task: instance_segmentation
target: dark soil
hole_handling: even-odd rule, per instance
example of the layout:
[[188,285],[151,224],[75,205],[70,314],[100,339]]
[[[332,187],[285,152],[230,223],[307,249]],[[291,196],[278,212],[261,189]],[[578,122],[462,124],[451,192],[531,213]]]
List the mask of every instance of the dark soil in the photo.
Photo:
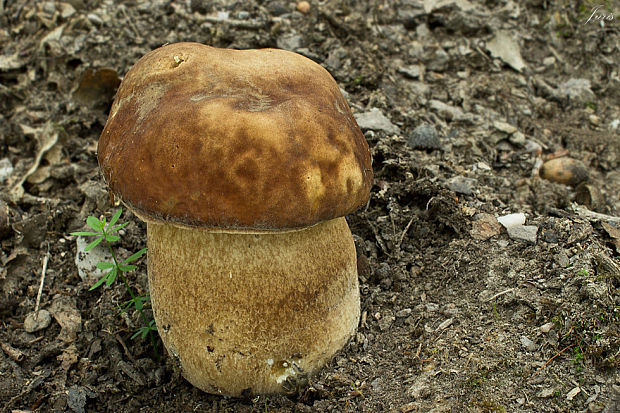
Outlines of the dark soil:
[[[0,1],[0,245],[0,411],[321,412],[325,411],[620,412],[620,150],[620,2],[598,3],[494,0],[480,1],[311,1],[308,13],[296,12],[296,4],[284,1],[180,0],[134,1],[90,0],[45,1],[7,0]],[[137,313],[119,314],[117,307],[129,298],[121,282],[89,292],[92,281],[80,278],[75,261],[77,239],[68,233],[82,229],[87,215],[110,217],[116,210],[101,179],[96,158],[97,142],[119,80],[138,58],[161,44],[188,40],[228,48],[281,47],[302,53],[326,67],[338,81],[356,115],[378,109],[389,122],[360,122],[372,151],[375,177],[369,205],[348,218],[357,244],[363,315],[357,333],[329,365],[293,394],[236,400],[203,393],[186,382],[168,355],[156,362],[150,341],[130,338],[141,323]],[[146,246],[145,225],[127,211],[122,219],[131,221],[117,247],[123,257]],[[577,160],[568,170],[571,186],[560,183],[554,174],[540,176],[541,163],[559,155]],[[49,327],[28,334],[24,326],[26,316],[34,311],[42,278],[40,308],[53,314]],[[527,225],[509,233],[495,219],[509,213],[524,213]],[[147,293],[146,261],[129,276],[133,289]]]

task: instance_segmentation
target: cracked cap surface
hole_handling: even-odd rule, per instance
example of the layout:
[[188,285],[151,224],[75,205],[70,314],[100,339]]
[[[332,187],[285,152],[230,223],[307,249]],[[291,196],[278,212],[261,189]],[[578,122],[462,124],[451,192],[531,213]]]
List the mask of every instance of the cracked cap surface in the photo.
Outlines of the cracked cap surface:
[[367,202],[372,178],[371,160],[368,145],[335,81],[324,68],[301,55],[277,49],[243,50],[219,49],[196,43],[178,43],[161,47],[145,55],[129,71],[120,86],[99,142],[98,159],[105,180],[112,191],[137,213],[147,219],[208,228],[238,230],[249,229],[269,231],[300,228],[348,214]]

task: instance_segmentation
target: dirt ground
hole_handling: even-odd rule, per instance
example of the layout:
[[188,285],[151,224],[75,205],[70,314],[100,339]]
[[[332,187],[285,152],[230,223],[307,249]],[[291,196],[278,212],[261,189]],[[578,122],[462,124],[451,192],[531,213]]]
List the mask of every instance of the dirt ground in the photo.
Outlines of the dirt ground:
[[[620,87],[620,1],[587,2],[426,0],[311,1],[305,14],[285,0],[261,1],[204,0],[154,1],[71,0],[63,1],[1,0],[0,5],[0,219],[0,411],[229,412],[393,411],[398,412],[620,412]],[[121,283],[89,292],[91,274],[80,276],[76,264],[77,239],[68,233],[83,229],[86,216],[111,216],[119,207],[111,203],[97,167],[96,149],[118,81],[138,58],[161,44],[188,40],[228,48],[282,47],[305,55],[327,68],[341,86],[371,147],[375,177],[368,206],[347,218],[356,241],[363,314],[357,333],[327,367],[292,394],[234,400],[204,393],[187,384],[168,356],[157,362],[149,341],[129,338],[141,322],[136,313],[119,314],[117,306],[129,298]],[[122,219],[131,221],[117,247],[123,257],[146,246],[145,225],[127,211]],[[138,292],[147,291],[146,264],[142,259],[129,281]],[[51,323],[33,328],[26,318],[37,308],[51,313]],[[513,212],[526,217],[508,230],[496,219]]]

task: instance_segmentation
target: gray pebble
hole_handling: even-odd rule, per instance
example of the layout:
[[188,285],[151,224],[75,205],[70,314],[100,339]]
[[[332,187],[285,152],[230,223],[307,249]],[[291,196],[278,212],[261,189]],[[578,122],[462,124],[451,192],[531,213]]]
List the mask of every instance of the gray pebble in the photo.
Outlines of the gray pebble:
[[77,413],[81,413],[85,412],[85,408],[87,395],[83,387],[74,385],[68,389],[67,394],[67,405],[73,412]]
[[526,241],[532,244],[536,244],[538,227],[530,225],[516,225],[518,226],[513,226],[507,229],[509,237],[514,240]]
[[464,177],[459,175],[451,178],[446,182],[446,187],[450,190],[461,194],[468,195],[472,195],[477,181],[476,179]]
[[282,36],[277,39],[277,44],[278,48],[290,51],[294,51],[302,47],[303,47],[303,36],[294,33],[290,33]]
[[354,115],[356,120],[358,124],[361,129],[366,130],[382,131],[388,134],[396,134],[399,132],[399,128],[392,123],[380,110],[376,108],[372,108],[369,112],[360,113]]
[[34,312],[28,314],[25,319],[23,324],[25,332],[31,333],[36,332],[42,330],[46,328],[50,325],[51,321],[51,317],[50,313],[46,310],[39,310],[38,314]]
[[409,146],[415,149],[436,149],[440,148],[441,144],[439,136],[434,126],[427,123],[423,123],[415,128],[413,132],[410,135],[407,140]]
[[278,2],[272,2],[267,5],[267,10],[274,16],[280,16],[284,14],[289,12],[288,8],[284,5]]
[[536,349],[536,344],[526,336],[521,336],[520,339],[522,345],[529,351],[535,351]]
[[420,77],[421,71],[420,66],[418,65],[406,65],[408,66],[403,66],[398,68],[397,71],[402,74],[409,78],[416,79]]

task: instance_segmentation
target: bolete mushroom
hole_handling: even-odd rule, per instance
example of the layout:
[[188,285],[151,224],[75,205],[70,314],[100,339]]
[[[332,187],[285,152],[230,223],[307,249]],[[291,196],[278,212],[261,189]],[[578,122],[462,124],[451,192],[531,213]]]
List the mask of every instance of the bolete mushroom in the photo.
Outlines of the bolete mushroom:
[[176,43],[159,48],[143,56],[126,75],[119,88],[99,142],[98,161],[109,188],[147,224],[148,278],[154,315],[163,344],[180,364],[185,379],[204,391],[235,396],[284,391],[294,377],[316,371],[340,349],[355,330],[360,314],[359,294],[354,243],[345,216],[367,202],[372,176],[369,148],[336,82],[323,67],[300,55],[282,50],[227,50],[194,43]]

